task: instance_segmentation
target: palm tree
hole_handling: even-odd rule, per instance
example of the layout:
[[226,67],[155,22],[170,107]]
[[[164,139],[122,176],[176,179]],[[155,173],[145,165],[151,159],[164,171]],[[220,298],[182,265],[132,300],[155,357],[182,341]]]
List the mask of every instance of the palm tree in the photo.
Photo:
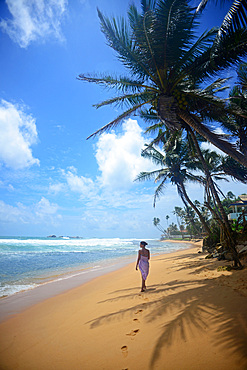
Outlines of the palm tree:
[[189,127],[247,168],[247,157],[233,146],[227,138],[217,134],[206,125],[208,121],[217,120],[228,112],[233,112],[241,116],[243,112],[239,109],[236,113],[232,107],[227,107],[226,102],[215,94],[223,90],[226,79],[218,78],[206,88],[201,86],[207,78],[215,78],[226,69],[237,64],[247,53],[247,30],[240,28],[225,34],[221,37],[217,37],[217,28],[204,32],[194,43],[195,31],[198,17],[194,15],[194,11],[188,4],[187,0],[141,0],[141,13],[134,4],[130,6],[128,14],[128,24],[123,17],[118,20],[114,18],[110,19],[106,17],[98,10],[102,31],[105,35],[108,43],[117,53],[119,59],[131,74],[127,76],[93,76],[82,74],[78,78],[83,81],[91,82],[114,89],[121,94],[95,105],[98,108],[105,105],[114,105],[121,106],[126,104],[128,108],[115,119],[94,133],[90,137],[111,129],[133,114],[142,114],[146,111],[159,117],[162,125],[168,127],[171,131]]
[[[193,142],[196,147],[196,150],[199,156],[195,162],[195,166],[197,162],[197,167],[204,171],[205,175],[204,181],[205,187],[205,191],[206,197],[205,204],[212,214],[219,222],[221,226],[223,233],[223,237],[221,241],[225,248],[230,250],[232,254],[234,260],[235,266],[242,266],[237,253],[236,248],[236,237],[230,225],[225,211],[221,201],[219,197],[219,188],[213,180],[214,176],[217,180],[226,179],[225,175],[231,175],[235,180],[240,181],[246,183],[247,179],[247,172],[245,167],[241,168],[241,165],[237,164],[239,168],[238,167],[238,171],[234,171],[234,167],[227,170],[225,168],[225,163],[227,160],[218,155],[214,152],[206,151],[205,150],[203,154],[199,147],[198,143],[192,133]],[[210,203],[211,198],[212,199],[215,207],[215,209],[213,209]]]
[[230,198],[230,201],[232,201],[236,198],[234,194],[233,195],[232,191],[228,191],[226,195],[229,200]]
[[191,207],[185,207],[183,211],[183,219],[186,225],[186,227],[192,238],[193,234],[195,236],[201,236],[201,232],[200,230],[202,226],[198,219],[197,220],[196,215],[194,211]]
[[167,225],[167,233],[169,238],[169,230],[168,225],[168,221],[170,217],[169,215],[166,215]]
[[160,224],[160,219],[155,217],[154,216],[153,222],[154,226],[158,228],[157,229],[163,233],[164,233],[164,229]]
[[173,213],[175,215],[176,215],[178,226],[181,233],[183,239],[183,236],[181,228],[182,224],[181,223],[181,219],[183,215],[183,209],[180,207],[175,206]]
[[[177,137],[172,148],[165,153],[152,146],[147,146],[147,148],[142,151],[142,156],[151,159],[156,165],[160,166],[160,169],[149,172],[141,172],[136,179],[138,181],[144,181],[152,179],[161,184],[156,188],[154,198],[154,207],[157,200],[163,192],[167,182],[171,182],[177,186],[178,193],[186,207],[191,206],[198,216],[204,228],[208,235],[210,234],[210,229],[201,213],[189,197],[186,190],[185,183],[188,181],[198,182],[202,183],[201,179],[192,172],[195,167],[195,161],[189,149],[189,147],[180,134]],[[189,170],[190,167],[192,171]]]
[[[205,218],[199,209],[197,202],[193,203],[190,199],[186,191],[185,184],[188,181],[195,181],[199,182],[205,186],[205,204],[212,214],[214,218],[218,220],[223,232],[223,237],[221,241],[226,249],[230,249],[234,259],[235,265],[241,265],[235,246],[235,238],[227,217],[225,210],[219,197],[220,189],[215,181],[223,180],[227,180],[227,174],[224,170],[224,158],[215,152],[211,152],[207,150],[202,151],[199,147],[198,143],[193,135],[187,135],[187,142],[180,132],[180,134],[173,135],[173,142],[170,137],[169,149],[164,147],[165,153],[160,152],[158,149],[150,145],[142,152],[142,156],[149,158],[155,163],[161,166],[161,169],[150,172],[144,172],[139,175],[137,180],[142,181],[154,178],[156,182],[161,182],[155,191],[154,206],[156,201],[162,193],[167,182],[170,181],[176,185],[179,194],[186,208],[191,206],[198,216],[207,234],[210,236],[211,232]],[[231,173],[234,179],[246,183],[247,177],[247,171],[244,167],[245,173],[240,171],[235,175]],[[163,139],[166,144],[169,136],[169,130],[167,130],[167,137],[163,135]],[[197,146],[196,151],[200,156],[194,156],[193,145]],[[193,170],[200,170],[204,175],[194,174]],[[175,210],[175,214],[180,216],[179,209]],[[192,136],[192,144],[189,140]],[[213,202],[213,208],[211,204],[211,199]]]

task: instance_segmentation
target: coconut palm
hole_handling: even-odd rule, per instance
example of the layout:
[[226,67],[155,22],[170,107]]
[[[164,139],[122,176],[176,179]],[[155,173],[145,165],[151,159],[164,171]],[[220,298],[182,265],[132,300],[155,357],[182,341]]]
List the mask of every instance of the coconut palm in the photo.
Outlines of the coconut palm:
[[[221,38],[217,37],[217,29],[213,29],[203,33],[199,38],[195,39],[195,30],[198,18],[186,0],[141,0],[141,13],[134,4],[130,6],[128,14],[128,23],[123,17],[118,20],[114,18],[110,19],[106,17],[98,10],[102,31],[106,37],[108,45],[116,51],[119,59],[130,73],[126,76],[112,76],[108,75],[96,76],[82,74],[78,78],[83,81],[91,82],[115,89],[118,94],[112,98],[97,104],[97,108],[107,105],[126,106],[128,108],[115,119],[91,135],[93,136],[115,127],[125,119],[134,114],[142,114],[145,110],[159,117],[162,125],[168,127],[171,131],[189,127],[240,163],[247,167],[247,158],[224,137],[215,133],[213,127],[209,128],[206,123],[224,116],[233,109],[227,106],[225,101],[219,98],[216,94],[223,89],[227,79],[219,78],[219,73],[232,66],[236,65],[247,53],[247,30],[241,28],[225,34]],[[205,88],[205,79],[217,78]],[[235,114],[244,115],[239,109]]]
[[[214,181],[213,179],[219,180],[226,179],[226,175],[233,177],[236,181],[247,182],[247,173],[246,168],[235,162],[232,167],[228,165],[226,166],[228,159],[221,156],[214,152],[206,151],[208,150],[202,152],[196,140],[192,137],[194,145],[197,147],[196,150],[199,155],[199,157],[195,159],[195,165],[205,173],[204,182],[206,199],[205,197],[205,204],[212,214],[218,221],[222,229],[223,235],[221,242],[225,247],[226,249],[230,249],[234,260],[235,266],[242,266],[236,250],[236,239],[233,231],[230,225],[225,211],[219,196],[220,189]],[[214,207],[213,209],[210,203],[212,198],[215,209]],[[230,157],[230,162],[235,160]],[[238,170],[233,167],[236,166]]]
[[155,217],[154,216],[153,222],[154,226],[160,231],[161,231],[163,234],[165,229],[160,225],[160,219]]
[[[198,216],[207,234],[210,234],[210,229],[203,214],[200,210],[197,202],[193,203],[186,192],[185,183],[189,181],[196,181],[204,184],[205,190],[205,205],[210,211],[221,227],[222,231],[222,237],[221,241],[225,248],[230,250],[233,256],[235,264],[241,266],[235,246],[235,238],[226,213],[219,196],[220,190],[216,182],[220,180],[227,180],[227,174],[224,167],[225,158],[214,152],[207,150],[202,151],[199,147],[197,140],[193,139],[191,144],[191,131],[187,136],[187,141],[180,131],[180,134],[173,135],[173,140],[170,140],[169,151],[167,146],[164,154],[156,148],[149,145],[142,153],[143,156],[151,159],[157,165],[161,165],[160,169],[150,172],[144,172],[139,175],[137,179],[141,181],[153,178],[160,184],[155,191],[154,204],[162,193],[167,182],[170,181],[177,186],[178,193],[185,205],[186,209],[191,206]],[[231,176],[236,180],[246,183],[247,179],[247,172],[246,168],[242,166],[244,171],[237,173],[231,172]],[[169,136],[169,130],[167,130],[167,136],[162,138],[166,143]],[[201,171],[202,175],[193,173],[193,170]],[[197,145],[196,155],[192,144]],[[238,163],[234,163],[240,168]]]
[[182,229],[181,228],[182,226],[181,221],[183,214],[183,209],[181,207],[175,206],[174,209],[173,213],[176,217],[179,229],[181,233],[183,239]]
[[182,140],[182,136],[180,133],[174,141],[174,147],[165,153],[160,151],[159,149],[152,146],[149,146],[141,152],[143,157],[151,159],[156,165],[160,166],[160,168],[156,170],[148,172],[141,172],[136,179],[138,181],[144,181],[154,179],[156,183],[159,182],[159,184],[155,191],[154,198],[154,206],[155,206],[157,199],[162,195],[167,183],[171,182],[177,186],[178,193],[186,207],[191,206],[198,216],[207,234],[210,235],[210,230],[208,225],[201,213],[189,197],[187,193],[185,183],[189,181],[198,182],[202,183],[200,176],[197,176],[192,172],[195,167],[195,162],[193,157],[186,142]]
[[196,215],[194,211],[191,207],[187,206],[189,207],[185,207],[182,214],[184,222],[186,225],[186,227],[192,238],[193,234],[195,236],[201,236],[201,232],[200,230],[202,226],[200,222],[196,217]]

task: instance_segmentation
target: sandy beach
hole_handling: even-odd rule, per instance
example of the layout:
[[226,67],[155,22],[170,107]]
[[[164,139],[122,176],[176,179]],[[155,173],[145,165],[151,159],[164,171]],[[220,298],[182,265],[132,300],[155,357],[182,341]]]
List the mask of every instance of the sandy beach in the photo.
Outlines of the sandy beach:
[[246,283],[247,269],[239,271],[217,271],[217,267],[227,265],[226,261],[207,260],[204,254],[198,252],[201,248],[201,242],[185,250],[165,255],[152,256],[146,292],[140,293],[140,273],[135,270],[135,262],[120,269],[96,278],[70,290],[30,306],[23,311],[7,319],[0,324],[0,369],[47,370],[53,369],[116,370],[138,370],[165,369],[169,370],[216,369],[247,369],[247,287]]

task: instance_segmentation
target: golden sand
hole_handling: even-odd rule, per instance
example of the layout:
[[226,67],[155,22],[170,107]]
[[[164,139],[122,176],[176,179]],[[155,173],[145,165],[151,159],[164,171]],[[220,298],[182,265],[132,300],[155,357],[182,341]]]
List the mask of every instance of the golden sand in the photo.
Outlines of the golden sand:
[[247,368],[247,297],[246,280],[247,270],[218,272],[216,267],[225,265],[225,261],[206,260],[204,255],[197,252],[202,248],[195,247],[166,255],[151,257],[150,266],[150,274],[147,281],[148,290],[140,294],[140,273],[135,271],[135,262],[119,270],[99,277],[85,284],[37,304],[16,315],[0,324],[0,369],[47,370],[75,370],[124,370],[184,370],[215,369],[234,370]]

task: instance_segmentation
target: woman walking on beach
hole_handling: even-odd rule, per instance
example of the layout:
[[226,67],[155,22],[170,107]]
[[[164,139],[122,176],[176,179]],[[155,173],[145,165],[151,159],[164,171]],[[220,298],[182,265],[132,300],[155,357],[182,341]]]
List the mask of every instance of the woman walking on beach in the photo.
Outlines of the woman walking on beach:
[[146,284],[145,284],[149,271],[149,266],[150,252],[147,248],[146,250],[146,245],[148,245],[149,244],[144,241],[141,241],[140,244],[141,250],[139,250],[138,255],[136,266],[136,270],[138,270],[138,265],[142,276],[142,285],[141,292],[145,291],[146,287]]

